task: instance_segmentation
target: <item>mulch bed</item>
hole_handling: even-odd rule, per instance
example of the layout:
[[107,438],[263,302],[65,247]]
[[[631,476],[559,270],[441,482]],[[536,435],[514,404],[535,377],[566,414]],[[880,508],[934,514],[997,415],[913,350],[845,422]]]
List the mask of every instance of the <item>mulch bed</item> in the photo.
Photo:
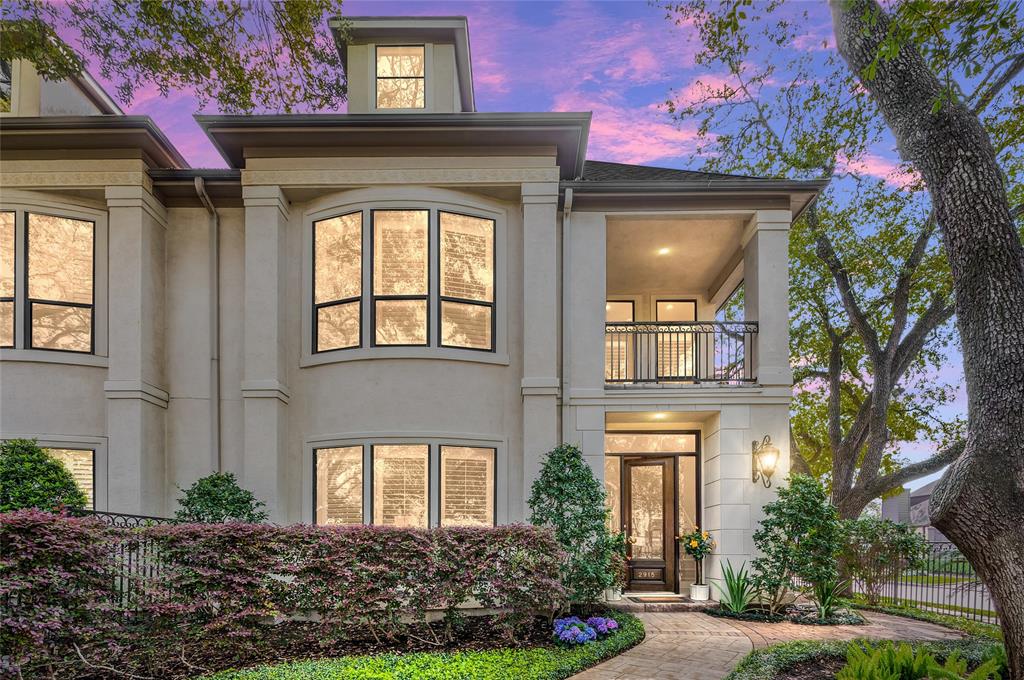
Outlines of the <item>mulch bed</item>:
[[787,622],[806,625],[862,625],[867,622],[862,616],[851,611],[841,611],[832,616],[825,619],[819,619],[814,611],[790,607],[781,614],[771,614],[764,608],[752,608],[738,614],[720,607],[707,607],[703,612],[716,617],[756,622],[773,623]]

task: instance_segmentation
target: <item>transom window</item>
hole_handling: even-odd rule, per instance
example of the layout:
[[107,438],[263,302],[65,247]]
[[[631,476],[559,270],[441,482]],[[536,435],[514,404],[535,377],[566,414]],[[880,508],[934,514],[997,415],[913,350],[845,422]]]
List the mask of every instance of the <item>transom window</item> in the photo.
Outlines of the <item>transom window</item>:
[[376,51],[376,109],[425,109],[425,49],[423,45],[413,46],[377,46]]
[[[316,353],[370,346],[436,346],[488,351],[495,350],[495,220],[442,210],[409,208],[405,209],[378,209],[347,213],[313,222],[313,314],[312,351]],[[435,309],[437,324],[432,331],[431,316]],[[369,327],[364,334],[364,318]]]
[[[15,310],[21,308],[25,322],[24,347],[91,354],[94,350],[94,306],[95,222],[56,215],[16,211],[0,211],[0,347],[15,347]],[[15,281],[15,265],[21,259],[24,264],[24,281]],[[19,219],[23,220],[25,239],[20,242],[15,236]]]
[[[314,522],[326,525],[360,524],[366,519],[376,525],[426,528],[432,524],[444,526],[493,526],[496,521],[496,449],[488,447],[418,443],[391,444],[371,443],[349,446],[315,449],[314,454]],[[368,453],[369,471],[364,471],[364,450]],[[364,511],[364,498],[370,498],[370,512]],[[431,519],[431,507],[436,509],[435,519]],[[440,496],[432,496],[432,487]]]

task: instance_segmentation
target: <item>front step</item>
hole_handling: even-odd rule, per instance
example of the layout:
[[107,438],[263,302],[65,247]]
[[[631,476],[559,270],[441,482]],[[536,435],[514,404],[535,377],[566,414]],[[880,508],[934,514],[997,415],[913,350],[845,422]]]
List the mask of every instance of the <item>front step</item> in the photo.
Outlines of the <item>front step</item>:
[[632,613],[647,612],[657,612],[661,613],[670,612],[700,611],[712,605],[712,601],[695,601],[683,596],[675,595],[645,595],[629,594],[623,596],[621,600],[612,601],[606,603],[609,608]]

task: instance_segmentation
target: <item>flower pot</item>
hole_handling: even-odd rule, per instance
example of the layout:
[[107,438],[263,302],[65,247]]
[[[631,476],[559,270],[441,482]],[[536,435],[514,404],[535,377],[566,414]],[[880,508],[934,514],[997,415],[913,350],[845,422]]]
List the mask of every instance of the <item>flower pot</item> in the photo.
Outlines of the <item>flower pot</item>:
[[613,601],[617,601],[621,600],[622,596],[621,590],[614,588],[606,588],[605,591],[605,600],[610,602]]
[[696,601],[705,601],[709,600],[710,594],[710,586],[706,585],[692,584],[690,587],[690,599]]

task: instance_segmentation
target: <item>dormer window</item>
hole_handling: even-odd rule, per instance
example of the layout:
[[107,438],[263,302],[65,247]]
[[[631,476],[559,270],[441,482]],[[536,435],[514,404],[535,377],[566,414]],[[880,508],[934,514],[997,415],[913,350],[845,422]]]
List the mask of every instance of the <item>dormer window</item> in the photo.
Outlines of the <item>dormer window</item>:
[[422,44],[412,46],[376,46],[376,109],[425,109],[425,49]]

